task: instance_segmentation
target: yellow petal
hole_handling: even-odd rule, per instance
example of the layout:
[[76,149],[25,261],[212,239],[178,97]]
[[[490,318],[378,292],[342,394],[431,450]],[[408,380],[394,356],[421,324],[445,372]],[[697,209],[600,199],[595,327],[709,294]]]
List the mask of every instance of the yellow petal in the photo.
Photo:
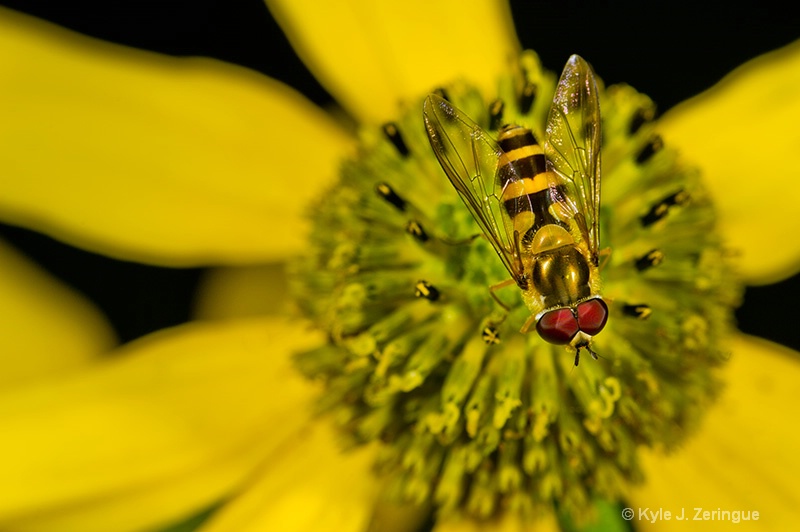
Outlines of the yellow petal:
[[137,530],[171,521],[200,509],[228,495],[252,475],[266,457],[271,456],[307,423],[314,389],[290,367],[289,352],[318,340],[299,326],[275,320],[250,320],[211,325],[197,322],[155,334],[121,348],[109,361],[70,377],[55,378],[30,387],[19,387],[0,396],[0,529],[107,531]]
[[740,269],[750,284],[768,284],[788,277],[800,270],[800,246],[795,239],[786,236],[800,233],[800,218],[797,214],[800,203],[800,158],[796,155],[800,140],[800,63],[800,40],[793,44],[753,60],[735,70],[714,87],[702,94],[687,101],[665,115],[659,124],[665,140],[686,155],[687,160],[700,164],[719,208],[722,228],[731,247],[741,253]]
[[65,286],[18,253],[10,246],[0,240],[0,340],[0,389],[6,389],[12,385],[18,385],[35,378],[79,368],[95,359],[114,345],[115,337],[113,330],[102,314],[88,301],[73,290]]
[[646,529],[638,513],[640,508],[670,510],[675,517],[685,508],[686,521],[676,526],[675,521],[658,520],[647,529],[681,530],[688,529],[707,530],[715,524],[704,520],[694,520],[696,508],[710,511],[721,510],[759,513],[757,528],[763,530],[789,530],[800,521],[800,491],[796,485],[800,474],[800,432],[796,420],[797,384],[800,380],[800,360],[797,353],[764,340],[741,336],[733,344],[733,355],[725,374],[727,386],[720,400],[708,413],[700,432],[671,457],[654,453],[645,455],[646,484],[631,495],[637,529]]
[[351,141],[330,118],[288,87],[246,69],[205,58],[172,58],[105,43],[0,8],[0,160],[4,186],[0,198],[0,219],[37,230],[74,245],[115,257],[167,265],[262,262],[297,251],[303,243],[301,208],[335,175],[336,165]]
[[462,2],[455,0],[438,1],[412,0],[401,2],[371,2],[367,0],[350,0],[332,3],[286,0],[267,0],[268,6],[300,57],[323,85],[353,116],[368,123],[382,123],[396,115],[399,103],[413,101],[437,87],[460,77],[466,77],[491,94],[495,93],[496,75],[508,70],[519,49],[508,5],[504,2],[481,0]]
[[279,449],[261,471],[258,479],[222,509],[201,529],[205,532],[259,532],[263,531],[354,532],[365,530],[379,492],[379,483],[372,471],[375,447],[360,448],[346,452],[342,451],[337,436],[325,420],[318,420],[306,431]]
[[289,304],[289,296],[285,266],[282,262],[264,265],[240,267],[225,267],[209,269],[202,277],[196,293],[193,316],[198,319],[226,319],[280,314],[285,312]]

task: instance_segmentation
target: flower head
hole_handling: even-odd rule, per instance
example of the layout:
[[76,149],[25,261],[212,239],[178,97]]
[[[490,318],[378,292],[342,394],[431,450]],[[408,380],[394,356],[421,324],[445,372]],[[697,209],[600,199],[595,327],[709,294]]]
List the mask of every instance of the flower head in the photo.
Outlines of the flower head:
[[[365,129],[358,157],[344,164],[339,179],[310,210],[312,253],[298,261],[294,284],[304,311],[330,336],[328,344],[297,357],[301,371],[326,383],[322,403],[360,441],[382,440],[381,467],[393,477],[392,489],[403,499],[421,503],[431,499],[445,512],[457,510],[484,519],[505,510],[533,513],[553,505],[584,518],[596,498],[619,498],[629,482],[643,478],[637,452],[639,445],[673,447],[690,435],[719,388],[717,368],[729,355],[722,340],[731,332],[731,313],[741,293],[718,234],[713,206],[697,171],[662,142],[653,127],[654,106],[647,97],[622,84],[601,91],[603,123],[601,245],[612,249],[608,262],[599,267],[604,296],[611,302],[608,326],[592,343],[603,359],[575,367],[567,349],[518,332],[531,315],[516,288],[501,294],[509,309],[506,315],[490,295],[489,287],[510,275],[480,230],[437,164],[421,124],[420,99],[382,129]],[[497,79],[497,93],[486,94],[465,83],[448,84],[443,90],[450,102],[495,134],[503,123],[520,124],[542,139],[556,81],[552,73],[542,70],[534,52],[525,52],[517,70]]]

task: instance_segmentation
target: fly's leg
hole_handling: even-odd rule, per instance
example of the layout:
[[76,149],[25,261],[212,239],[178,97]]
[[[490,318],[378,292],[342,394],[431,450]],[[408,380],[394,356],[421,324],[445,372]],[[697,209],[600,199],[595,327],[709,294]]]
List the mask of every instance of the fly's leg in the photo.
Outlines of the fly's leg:
[[511,308],[507,305],[497,296],[496,291],[515,283],[515,279],[508,279],[489,287],[489,293],[495,301],[503,310],[503,316],[499,319],[487,318],[482,328],[482,337],[485,342],[490,345],[500,343],[500,335],[497,326],[503,323],[508,316]]
[[525,322],[520,330],[520,333],[525,334],[527,333],[536,322],[536,316],[532,314]]
[[597,256],[600,260],[598,265],[599,271],[603,271],[603,270],[608,263],[610,259],[612,251],[611,247],[606,247],[598,252]]
[[[606,247],[598,252],[599,263],[598,266],[598,271],[602,272],[604,268],[608,265],[611,256],[612,250],[610,247]],[[609,304],[613,303],[613,299],[604,296],[603,300]],[[590,349],[590,353],[592,353]]]
[[455,246],[466,245],[470,244],[478,238],[483,236],[479,234],[475,234],[471,236],[466,238],[456,240],[444,237],[439,237],[441,241],[448,245]]
[[489,287],[490,294],[495,301],[508,313],[511,309],[507,305],[500,300],[496,293],[496,291],[516,283],[516,281],[512,278],[493,285]]

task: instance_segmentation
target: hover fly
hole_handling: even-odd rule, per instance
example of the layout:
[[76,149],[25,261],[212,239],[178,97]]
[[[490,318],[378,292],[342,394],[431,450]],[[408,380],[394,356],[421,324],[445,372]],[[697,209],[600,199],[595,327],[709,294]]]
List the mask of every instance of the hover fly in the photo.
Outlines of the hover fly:
[[494,291],[515,282],[522,291],[523,299],[532,314],[520,331],[525,334],[535,322],[539,336],[550,343],[571,346],[576,350],[575,365],[579,364],[580,350],[585,349],[596,359],[597,355],[590,347],[591,339],[605,327],[609,309],[599,293],[599,234],[598,221],[600,197],[600,115],[597,85],[590,66],[580,56],[572,55],[566,65],[557,86],[547,121],[544,143],[540,146],[530,129],[512,124],[501,126],[496,140],[448,101],[434,94],[429,95],[424,104],[423,116],[430,143],[442,168],[513,278],[490,287],[491,295],[507,310]]

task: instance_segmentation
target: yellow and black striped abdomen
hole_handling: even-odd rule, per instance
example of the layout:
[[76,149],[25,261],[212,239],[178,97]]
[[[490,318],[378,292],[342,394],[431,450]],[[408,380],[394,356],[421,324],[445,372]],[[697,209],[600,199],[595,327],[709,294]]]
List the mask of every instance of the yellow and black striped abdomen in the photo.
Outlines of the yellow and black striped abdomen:
[[498,163],[498,177],[501,187],[505,187],[508,181],[520,178],[533,178],[546,170],[544,153],[530,130],[519,126],[503,126],[499,133],[498,143],[504,152]]
[[501,200],[515,231],[519,235],[523,248],[527,247],[538,229],[547,224],[556,224],[564,227],[565,223],[554,216],[550,208],[554,201],[554,191],[563,197],[563,186],[559,184],[552,189],[553,183],[559,183],[558,178],[546,169],[545,157],[542,149],[536,141],[531,131],[523,127],[511,125],[503,127],[499,132],[498,143],[504,152],[498,162],[497,178],[502,192]]

